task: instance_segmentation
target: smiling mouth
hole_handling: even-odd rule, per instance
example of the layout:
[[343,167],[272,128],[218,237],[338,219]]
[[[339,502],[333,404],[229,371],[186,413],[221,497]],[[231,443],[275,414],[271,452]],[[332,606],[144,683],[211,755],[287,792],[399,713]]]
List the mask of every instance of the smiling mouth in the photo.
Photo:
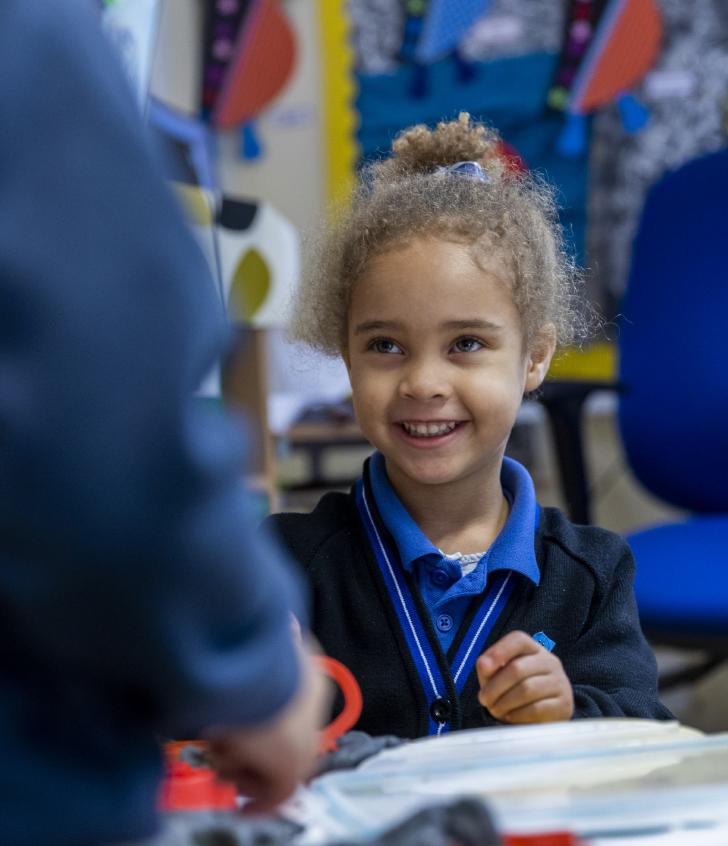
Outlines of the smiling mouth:
[[443,421],[419,422],[401,421],[399,424],[408,435],[418,438],[430,438],[441,437],[450,433],[459,425],[459,421]]

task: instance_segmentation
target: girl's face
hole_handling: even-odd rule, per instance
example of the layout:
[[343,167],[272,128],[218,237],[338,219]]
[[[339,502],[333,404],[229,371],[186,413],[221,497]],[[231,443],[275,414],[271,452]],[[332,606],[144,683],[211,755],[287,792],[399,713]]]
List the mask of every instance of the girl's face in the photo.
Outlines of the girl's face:
[[552,341],[539,346],[539,355],[525,351],[520,317],[506,285],[494,275],[476,266],[466,245],[424,237],[373,259],[355,286],[348,316],[348,346],[344,356],[350,377],[356,414],[363,433],[384,456],[391,483],[402,493],[413,493],[419,485],[463,485],[463,491],[498,482],[504,450],[523,396],[542,382],[553,352]]

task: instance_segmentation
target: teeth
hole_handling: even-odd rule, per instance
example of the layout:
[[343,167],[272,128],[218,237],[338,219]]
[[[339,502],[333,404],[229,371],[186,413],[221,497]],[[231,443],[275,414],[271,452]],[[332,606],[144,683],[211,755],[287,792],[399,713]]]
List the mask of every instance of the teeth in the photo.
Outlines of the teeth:
[[456,422],[437,423],[433,422],[429,423],[417,423],[403,422],[402,425],[408,434],[419,437],[431,437],[444,435],[452,431],[456,427]]

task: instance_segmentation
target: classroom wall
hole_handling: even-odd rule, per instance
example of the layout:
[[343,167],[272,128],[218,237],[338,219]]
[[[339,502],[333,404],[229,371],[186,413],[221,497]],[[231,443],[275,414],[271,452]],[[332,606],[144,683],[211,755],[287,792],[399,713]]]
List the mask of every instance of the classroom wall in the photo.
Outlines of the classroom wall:
[[[318,3],[287,0],[282,6],[296,34],[298,53],[293,75],[280,95],[258,118],[258,136],[264,146],[263,156],[257,161],[244,161],[240,154],[240,132],[233,130],[218,133],[219,143],[218,176],[221,187],[226,195],[265,199],[300,229],[308,229],[319,217],[322,208],[323,160],[321,135]],[[186,114],[196,114],[198,106],[204,6],[196,0],[164,0],[158,48],[153,70],[151,94]]]

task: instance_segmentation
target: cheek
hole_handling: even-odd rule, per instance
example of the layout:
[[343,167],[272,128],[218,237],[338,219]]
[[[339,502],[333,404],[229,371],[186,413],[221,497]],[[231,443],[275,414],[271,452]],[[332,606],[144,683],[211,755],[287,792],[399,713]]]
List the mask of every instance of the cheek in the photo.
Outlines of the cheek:
[[354,367],[349,373],[354,409],[361,427],[365,428],[378,421],[385,412],[392,398],[392,391],[388,381],[381,373],[377,374]]
[[467,403],[483,417],[493,421],[503,419],[510,423],[514,420],[522,401],[520,374],[515,373],[498,378],[484,377],[469,383],[467,391]]
[[385,394],[376,380],[357,378],[355,375],[351,380],[352,394],[355,407],[362,409],[373,409],[381,406],[385,400]]

